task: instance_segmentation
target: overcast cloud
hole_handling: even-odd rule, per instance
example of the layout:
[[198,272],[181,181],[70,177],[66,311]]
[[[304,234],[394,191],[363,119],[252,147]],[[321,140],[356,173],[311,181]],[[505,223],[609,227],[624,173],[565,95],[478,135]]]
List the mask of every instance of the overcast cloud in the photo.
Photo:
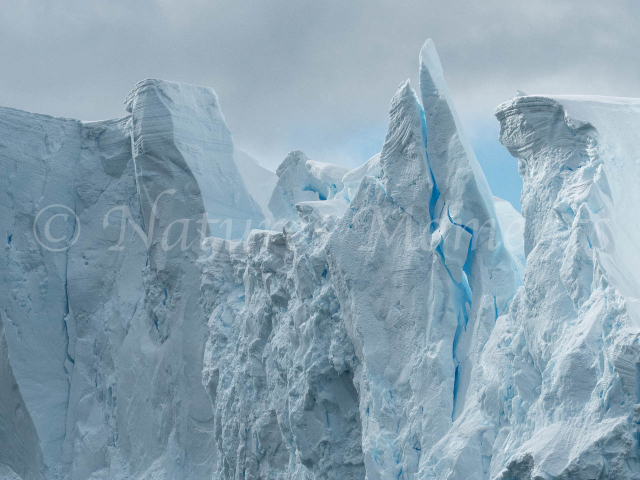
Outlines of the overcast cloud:
[[236,144],[273,170],[294,147],[303,149],[314,159],[356,166],[381,148],[386,128],[389,102],[400,82],[409,77],[416,86],[419,50],[425,39],[432,36],[438,48],[450,90],[493,189],[517,203],[512,190],[504,190],[504,183],[517,183],[516,164],[497,144],[497,124],[493,117],[494,107],[514,95],[516,88],[529,93],[568,93],[640,97],[640,3],[636,1],[419,1],[397,2],[364,1],[184,0],[103,1],[81,0],[59,2],[2,0],[0,15],[0,105],[54,115],[93,120],[124,115],[123,98],[138,80],[153,77],[204,85],[215,88]]

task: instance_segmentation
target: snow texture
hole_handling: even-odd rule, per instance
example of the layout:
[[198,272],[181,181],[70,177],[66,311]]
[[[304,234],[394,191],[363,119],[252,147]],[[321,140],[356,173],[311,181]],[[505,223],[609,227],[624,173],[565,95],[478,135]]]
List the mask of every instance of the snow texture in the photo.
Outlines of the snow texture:
[[640,221],[632,213],[638,202],[640,100],[591,97],[518,96],[497,108],[501,142],[518,160],[523,181],[522,216],[507,202],[493,196],[461,126],[433,42],[427,41],[421,51],[419,95],[406,80],[391,101],[389,125],[382,151],[354,170],[311,160],[301,151],[291,151],[274,175],[235,147],[212,89],[155,80],[140,81],[126,99],[127,116],[113,120],[82,123],[0,107],[0,230],[6,235],[0,280],[0,479],[257,479],[280,480],[353,479],[446,479],[547,480],[640,478],[640,251]]

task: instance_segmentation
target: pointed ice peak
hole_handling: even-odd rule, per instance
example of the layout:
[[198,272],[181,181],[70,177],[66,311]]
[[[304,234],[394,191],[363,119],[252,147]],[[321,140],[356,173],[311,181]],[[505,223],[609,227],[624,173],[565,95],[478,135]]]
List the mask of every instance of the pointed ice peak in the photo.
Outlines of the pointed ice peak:
[[[446,145],[440,145],[450,134],[457,133],[468,155],[474,155],[463,132],[443,74],[443,70],[434,44],[431,39],[427,39],[420,52],[420,87],[422,103],[426,117],[428,140],[432,147],[439,151],[446,149]],[[444,137],[441,133],[445,133]]]
[[[410,82],[410,78],[399,84],[398,89],[391,100],[390,111],[390,115],[393,119],[395,112],[399,109],[407,110],[407,108],[415,111],[415,104],[419,102],[417,95]],[[388,129],[387,135],[391,132]]]
[[[393,133],[393,127],[396,121],[406,120],[402,116],[408,116],[419,120],[413,125],[419,125],[422,130],[422,109],[417,95],[410,83],[409,78],[399,85],[398,89],[391,101],[390,110],[390,124],[387,133],[387,137]],[[387,144],[388,138],[385,141]]]
[[[424,116],[426,140],[426,158],[435,186],[430,205],[431,220],[439,225],[438,230],[445,242],[442,246],[445,263],[456,280],[463,275],[459,267],[466,264],[466,254],[455,258],[448,252],[447,239],[452,238],[449,232],[462,230],[473,233],[473,247],[476,251],[475,257],[480,263],[478,269],[473,263],[464,267],[470,285],[476,282],[489,272],[491,288],[497,295],[499,305],[505,306],[510,297],[497,293],[504,291],[513,292],[515,282],[511,266],[513,262],[509,253],[505,248],[490,189],[483,172],[467,139],[445,81],[441,65],[433,42],[429,39],[425,42],[420,55],[420,86]],[[483,225],[492,225],[492,228],[479,228]],[[496,242],[500,245],[498,249],[492,247]],[[452,270],[458,268],[457,273]]]
[[[407,144],[418,139],[418,142],[423,144],[426,139],[422,139],[423,131],[422,109],[415,91],[410,84],[408,79],[400,84],[398,90],[391,101],[390,110],[390,120],[387,133],[381,154],[383,164],[385,159],[391,156],[397,151],[406,148]],[[408,135],[413,132],[415,135]]]
[[[435,45],[432,39],[427,39],[420,52],[420,87],[423,107],[427,116],[432,107],[439,106],[437,113],[441,117],[445,115],[450,118],[447,124],[454,119],[459,131],[459,123],[456,112],[445,81],[442,67]],[[440,109],[445,105],[441,105],[443,98],[446,102],[446,107],[441,112]],[[434,123],[434,127],[439,125]]]
[[[444,82],[444,77],[443,70],[433,39],[427,39],[420,52],[420,60],[421,64],[420,67],[421,83],[422,85],[422,80],[423,72],[428,72],[435,83],[437,83],[439,88],[443,88],[446,89],[446,85]],[[437,80],[441,78],[441,82]]]
[[398,108],[400,104],[406,105],[413,110],[415,110],[415,102],[418,102],[418,98],[416,93],[410,83],[410,79],[407,79],[398,86],[398,89],[391,101],[390,113],[393,114],[394,108]]
[[398,87],[398,91],[396,93],[393,98],[399,98],[410,97],[416,94],[410,83],[410,79],[406,79],[406,80],[400,83]]
[[520,97],[523,96],[528,96],[528,94],[523,91],[522,91],[518,89],[516,91],[516,96]]
[[443,74],[443,69],[434,43],[431,39],[427,39],[420,52],[420,90],[422,103],[427,119],[429,137],[436,136],[435,129],[439,131],[453,129],[457,130],[462,142],[469,153],[473,154],[462,129],[460,121]]
[[[429,38],[422,48],[420,55],[420,88],[425,117],[427,142],[427,158],[436,184],[443,197],[440,204],[447,204],[451,216],[459,223],[463,223],[479,213],[466,205],[482,205],[483,214],[479,217],[495,217],[492,197],[486,180],[463,129],[445,81],[441,64],[433,41]],[[458,214],[468,218],[457,218]],[[483,200],[478,202],[478,197]]]

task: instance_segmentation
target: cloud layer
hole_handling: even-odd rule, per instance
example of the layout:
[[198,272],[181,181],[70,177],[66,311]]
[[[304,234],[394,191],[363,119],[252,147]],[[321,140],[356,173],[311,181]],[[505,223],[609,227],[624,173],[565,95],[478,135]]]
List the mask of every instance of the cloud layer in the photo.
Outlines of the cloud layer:
[[290,150],[302,147],[313,159],[357,165],[381,147],[388,118],[388,104],[399,83],[409,77],[416,81],[419,49],[428,36],[437,44],[450,90],[471,136],[496,128],[492,109],[520,89],[530,93],[574,93],[640,97],[640,4],[636,1],[550,1],[511,2],[492,0],[480,2],[442,1],[383,2],[375,0],[279,0],[197,0],[87,1],[49,2],[8,0],[0,17],[0,55],[4,68],[0,80],[0,105],[85,120],[121,116],[123,98],[139,79],[153,77],[211,86],[216,90],[237,144],[273,170]]

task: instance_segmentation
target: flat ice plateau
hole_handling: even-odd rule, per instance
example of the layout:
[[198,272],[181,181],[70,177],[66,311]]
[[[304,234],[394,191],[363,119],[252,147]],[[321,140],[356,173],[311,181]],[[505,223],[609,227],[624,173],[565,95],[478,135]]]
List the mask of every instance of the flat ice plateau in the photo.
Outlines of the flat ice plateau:
[[207,88],[156,80],[140,81],[126,98],[123,118],[87,123],[0,107],[0,231],[3,235],[0,283],[0,478],[13,480],[330,479],[448,479],[537,480],[640,479],[640,217],[634,213],[640,201],[640,99],[520,95],[496,108],[501,142],[517,160],[523,181],[522,216],[507,202],[493,196],[461,126],[433,43],[428,39],[419,55],[420,80],[417,92],[406,80],[391,101],[389,125],[382,151],[354,170],[309,159],[303,151],[292,151],[273,174],[235,146],[214,92]]

